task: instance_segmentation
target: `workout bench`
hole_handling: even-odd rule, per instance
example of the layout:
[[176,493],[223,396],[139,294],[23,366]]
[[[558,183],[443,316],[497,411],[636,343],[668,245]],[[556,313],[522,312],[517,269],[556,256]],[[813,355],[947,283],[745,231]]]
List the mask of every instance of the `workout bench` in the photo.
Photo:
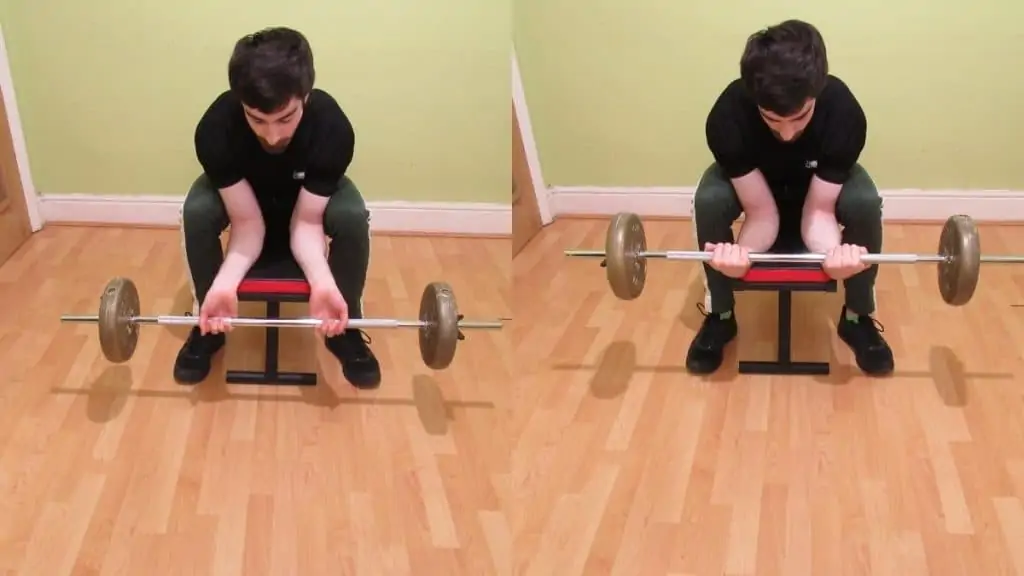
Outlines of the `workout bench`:
[[738,369],[741,374],[801,375],[828,375],[831,365],[827,362],[799,362],[791,360],[792,300],[792,292],[824,292],[833,293],[837,291],[837,282],[823,271],[820,263],[814,262],[801,263],[756,262],[742,279],[735,281],[734,291],[774,291],[778,293],[778,328],[777,359],[773,361],[740,361]]
[[[292,302],[309,302],[310,287],[299,265],[290,257],[269,257],[265,259],[261,257],[252,267],[238,287],[237,293],[239,302],[264,302],[266,306],[266,317],[270,319],[279,319],[281,303]],[[260,371],[238,370],[227,370],[226,381],[233,384],[278,384],[308,386],[317,384],[317,372],[288,372],[279,370],[279,327],[269,326],[265,328],[265,352],[264,369]]]

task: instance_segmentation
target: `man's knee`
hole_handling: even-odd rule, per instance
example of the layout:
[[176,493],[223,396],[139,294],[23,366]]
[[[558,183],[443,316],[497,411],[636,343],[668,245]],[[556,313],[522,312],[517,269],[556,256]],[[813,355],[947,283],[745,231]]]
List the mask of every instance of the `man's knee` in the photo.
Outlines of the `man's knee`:
[[836,204],[836,218],[845,227],[881,226],[882,216],[882,199],[876,186],[864,169],[857,166],[851,176],[842,188]]
[[338,184],[338,188],[327,202],[327,206],[324,210],[324,233],[333,240],[339,238],[368,238],[370,231],[370,213],[356,185],[347,177],[343,177]]
[[217,190],[205,175],[201,175],[193,184],[188,192],[182,205],[180,215],[182,227],[186,233],[199,232],[212,232],[218,234],[227,226],[227,214],[221,198]]
[[324,233],[333,240],[341,238],[366,238],[369,233],[369,212],[365,208],[357,207],[329,207],[324,213]]
[[695,224],[699,227],[709,226],[713,227],[728,226],[738,219],[742,211],[734,187],[715,164],[706,170],[696,188],[692,204],[692,214]]

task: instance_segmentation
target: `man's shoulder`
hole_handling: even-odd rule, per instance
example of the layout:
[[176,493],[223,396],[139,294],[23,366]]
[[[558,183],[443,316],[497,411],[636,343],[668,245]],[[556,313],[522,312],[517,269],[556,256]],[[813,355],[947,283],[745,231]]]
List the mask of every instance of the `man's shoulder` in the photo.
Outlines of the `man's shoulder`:
[[819,133],[825,141],[845,140],[854,135],[860,139],[866,138],[867,124],[866,114],[864,110],[848,84],[837,76],[829,75],[826,85],[817,99],[815,106],[815,114],[820,120],[817,124]]
[[228,124],[242,117],[242,110],[240,102],[235,94],[228,90],[216,96],[207,108],[202,117],[199,123],[210,122],[214,122],[220,124]]
[[201,143],[211,145],[215,142],[220,146],[226,145],[230,141],[234,141],[241,133],[239,128],[245,127],[246,123],[240,102],[232,92],[226,91],[214,98],[197,123],[195,131],[195,138],[197,145]]
[[848,111],[852,109],[859,109],[860,105],[855,95],[849,85],[843,80],[837,76],[828,74],[826,85],[817,99],[816,106],[843,111]]
[[719,95],[715,103],[714,109],[730,112],[737,112],[748,109],[754,106],[753,101],[749,96],[741,78],[735,78],[726,85]]
[[335,97],[328,92],[322,89],[316,88],[311,91],[306,108],[306,114],[311,115],[315,124],[330,127],[349,127],[350,123],[348,117]]
[[756,106],[750,97],[741,79],[737,78],[728,83],[721,91],[714,102],[707,116],[705,128],[710,136],[722,137],[726,134],[733,135],[749,131],[752,127],[750,123],[752,116],[756,114]]
[[353,126],[340,104],[330,93],[320,89],[315,89],[310,93],[304,112],[302,134],[298,139],[302,144],[303,154],[310,156],[327,156],[332,157],[349,155],[354,143],[355,136]]

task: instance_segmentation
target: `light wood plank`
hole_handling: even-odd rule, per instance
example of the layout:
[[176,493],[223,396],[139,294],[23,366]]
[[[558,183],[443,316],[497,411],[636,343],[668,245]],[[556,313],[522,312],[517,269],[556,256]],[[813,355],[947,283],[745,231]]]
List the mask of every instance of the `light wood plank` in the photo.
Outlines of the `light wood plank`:
[[[687,348],[702,319],[696,307],[703,297],[701,270],[697,264],[651,261],[645,294],[630,303],[616,300],[596,259],[566,258],[563,249],[601,247],[608,219],[560,220],[543,230],[513,261],[515,326],[511,330],[518,391],[510,427],[512,479],[523,504],[509,513],[515,544],[515,573],[572,575],[695,574],[809,575],[814,574],[1022,574],[1019,543],[1024,541],[1024,412],[1021,352],[1023,310],[1010,307],[1024,301],[1024,267],[984,266],[979,290],[968,307],[950,308],[940,301],[933,265],[882,266],[877,288],[879,319],[896,354],[896,375],[882,380],[863,377],[834,330],[843,295],[797,294],[794,298],[794,354],[797,359],[833,359],[833,373],[827,377],[738,376],[737,357],[769,359],[775,352],[775,295],[737,293],[740,333],[719,373],[706,379],[688,375],[683,368]],[[935,253],[938,225],[886,225],[886,250]],[[689,221],[650,220],[646,224],[650,249],[687,249],[693,242]],[[1015,252],[1024,242],[1024,229],[982,225],[983,249],[998,253]]]
[[[357,574],[508,574],[512,545],[502,484],[508,473],[505,423],[510,397],[511,360],[505,331],[468,331],[449,370],[434,373],[421,364],[415,330],[375,330],[370,333],[383,366],[383,386],[377,391],[359,392],[342,379],[339,365],[310,330],[282,332],[282,369],[321,366],[321,382],[316,388],[225,386],[224,367],[256,368],[262,360],[262,329],[241,329],[232,332],[209,380],[195,388],[176,385],[171,367],[187,329],[144,327],[136,356],[124,365],[110,365],[100,354],[95,325],[60,325],[61,313],[95,313],[100,290],[111,275],[127,275],[139,285],[145,314],[185,313],[191,308],[176,231],[147,229],[50,227],[35,235],[0,271],[0,490],[0,572],[7,574],[208,574],[212,575]],[[416,317],[421,288],[432,279],[450,281],[467,318],[510,317],[510,240],[375,237],[365,303],[366,316]],[[260,315],[259,306],[242,303],[241,314]],[[303,315],[303,305],[285,306],[285,315]]]

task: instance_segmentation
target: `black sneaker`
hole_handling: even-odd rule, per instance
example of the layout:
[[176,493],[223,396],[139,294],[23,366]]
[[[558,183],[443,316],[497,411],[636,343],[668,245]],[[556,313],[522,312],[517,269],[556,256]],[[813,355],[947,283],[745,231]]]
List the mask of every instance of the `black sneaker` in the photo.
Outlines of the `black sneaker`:
[[700,374],[709,374],[714,372],[722,365],[725,346],[736,337],[738,330],[735,312],[724,320],[719,313],[711,314],[706,313],[703,304],[698,303],[697,308],[705,317],[700,329],[694,338],[689,348],[686,360],[686,367],[691,373]]
[[179,352],[176,359],[173,372],[175,380],[183,384],[195,384],[204,380],[208,375],[211,369],[212,357],[224,346],[226,339],[225,333],[202,335],[198,327],[193,327],[188,337]]
[[886,375],[892,372],[894,368],[894,358],[890,347],[881,335],[885,328],[871,316],[859,316],[857,320],[853,321],[847,318],[847,310],[844,305],[841,312],[837,331],[839,336],[851,349],[854,353],[857,365],[864,372],[869,375],[878,376]]
[[343,374],[348,381],[357,388],[370,389],[378,387],[381,380],[381,373],[379,363],[368,346],[372,339],[359,329],[349,329],[340,335],[328,338],[325,342],[326,346],[341,363]]

